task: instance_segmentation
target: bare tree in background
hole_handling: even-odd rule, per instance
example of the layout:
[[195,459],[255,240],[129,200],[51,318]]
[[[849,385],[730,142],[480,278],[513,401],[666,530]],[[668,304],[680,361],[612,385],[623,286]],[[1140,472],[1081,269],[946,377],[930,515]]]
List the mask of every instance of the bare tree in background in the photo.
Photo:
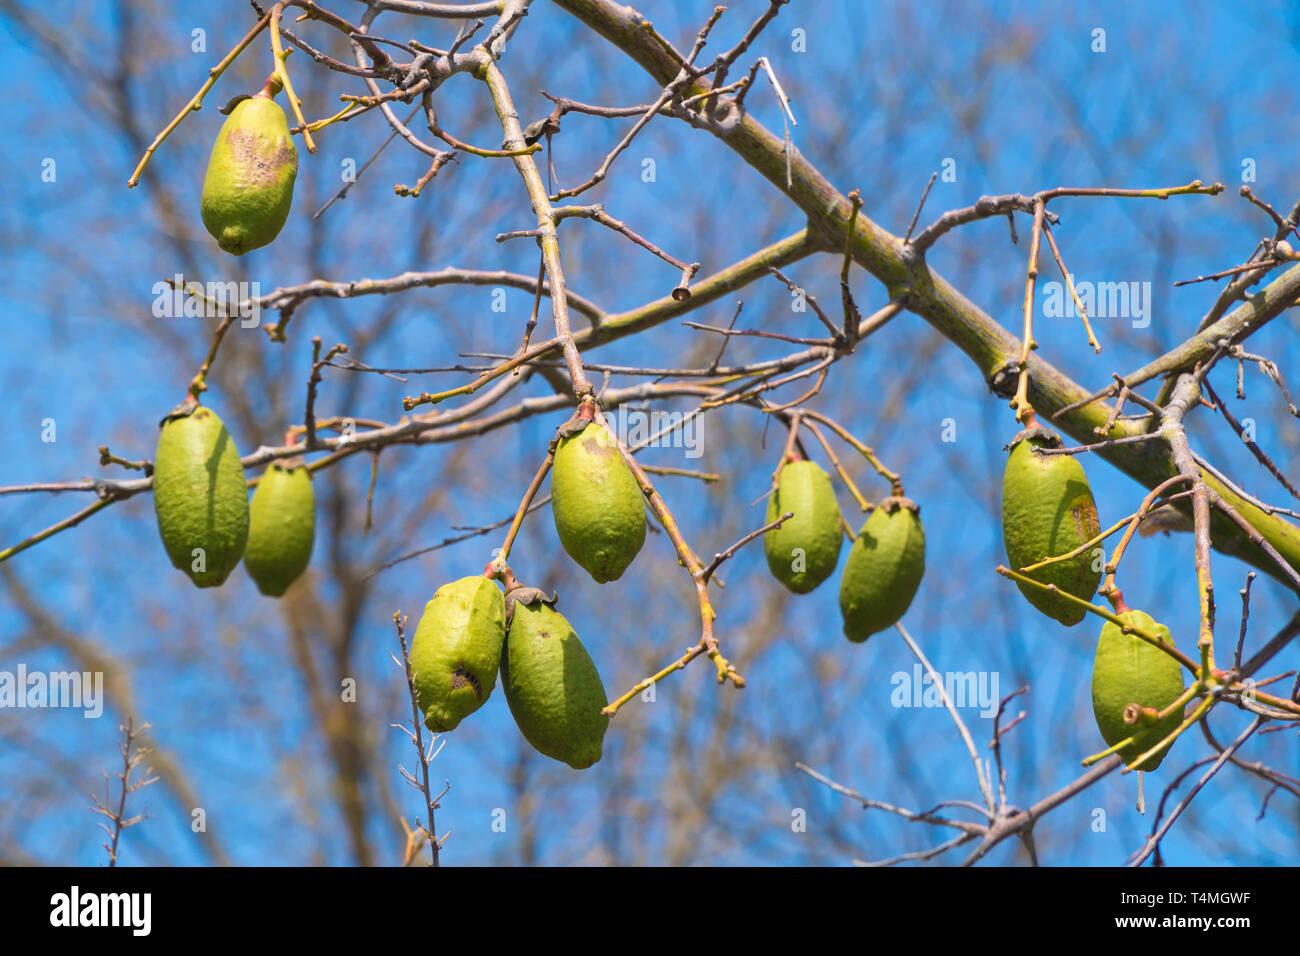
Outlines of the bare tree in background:
[[[54,336],[112,324],[179,396],[215,343],[207,387],[255,471],[304,449],[281,442],[286,428],[303,428],[313,360],[338,341],[348,348],[321,367],[315,394],[318,534],[312,568],[278,605],[262,602],[242,579],[226,601],[118,562],[160,560],[145,477],[108,470],[49,489],[7,488],[2,578],[16,627],[3,633],[3,661],[49,659],[104,674],[109,710],[153,724],[151,760],[173,824],[134,827],[127,841],[142,860],[400,864],[419,805],[396,771],[410,747],[390,726],[411,708],[391,660],[393,609],[415,617],[436,586],[491,561],[556,428],[587,398],[606,412],[676,409],[709,430],[707,467],[670,448],[627,449],[654,488],[650,541],[628,580],[597,587],[556,548],[544,504],[524,521],[511,564],[560,593],[618,705],[598,768],[581,776],[532,752],[499,709],[458,729],[429,766],[449,863],[460,840],[496,863],[679,864],[772,858],[822,864],[853,859],[1038,862],[1078,849],[1045,815],[1090,812],[1081,802],[1120,775],[1115,755],[1080,771],[1067,765],[1099,748],[1089,714],[1054,707],[1035,621],[994,567],[1006,561],[995,529],[1002,446],[1031,415],[1093,450],[1084,460],[1095,483],[1106,463],[1143,485],[1113,484],[1108,520],[1135,513],[1146,491],[1184,475],[1150,510],[1175,532],[1131,545],[1169,573],[1161,592],[1201,611],[1178,646],[1213,653],[1196,720],[1158,779],[1183,791],[1151,794],[1135,863],[1155,855],[1171,821],[1200,841],[1219,830],[1187,796],[1203,785],[1233,790],[1235,807],[1295,816],[1300,781],[1272,766],[1300,710],[1293,681],[1275,679],[1299,625],[1287,592],[1300,592],[1300,534],[1280,498],[1290,486],[1228,480],[1254,450],[1284,477],[1295,454],[1294,418],[1267,361],[1300,290],[1295,208],[1282,196],[1224,196],[1209,172],[1198,182],[1146,183],[1142,164],[1095,149],[1089,198],[1052,192],[1055,181],[936,212],[941,193],[869,165],[915,121],[919,103],[943,103],[974,157],[994,157],[1001,144],[989,103],[995,79],[1058,70],[1034,43],[1048,24],[986,25],[973,62],[934,66],[929,91],[905,82],[913,53],[880,37],[877,71],[826,97],[771,38],[784,17],[812,18],[801,4],[752,2],[669,29],[609,0],[495,0],[481,4],[360,3],[255,5],[205,25],[210,51],[176,56],[169,36],[189,34],[188,15],[166,4],[115,2],[98,43],[47,11],[0,2],[13,34],[47,65],[37,82],[70,83],[61,65],[79,63],[68,135],[88,144],[97,193],[75,200],[77,222],[25,237],[26,253],[82,275],[81,290],[39,289]],[[988,539],[940,548],[906,627],[854,648],[827,616],[775,586],[745,548],[707,575],[712,559],[764,523],[749,503],[765,493],[791,427],[809,456],[831,463],[809,422],[828,438],[844,476],[874,501],[888,493],[868,445],[929,513],[943,501],[988,528]],[[1104,354],[1092,359],[1081,327],[1032,325],[1044,349],[1024,348],[1026,264],[1042,283],[1084,254],[1064,214],[1134,186],[1106,212],[1136,226],[1159,287],[1169,290],[1176,204],[1237,202],[1257,247],[1212,250],[1226,271],[1205,314],[1162,326],[1159,348],[1119,324],[1096,328]],[[197,224],[197,190],[218,105],[266,79],[273,18],[305,120],[334,116],[352,96],[356,114],[313,131],[317,153],[302,149],[291,225],[260,260],[224,258]],[[61,808],[82,808],[106,747],[61,724],[0,711],[0,738],[36,772],[4,775],[14,798],[0,827],[0,859],[32,862],[31,832]],[[888,711],[887,673],[925,658],[944,671],[955,617],[983,667],[1002,670],[1007,706],[992,734],[968,729],[959,713]],[[214,337],[210,323],[150,316],[153,282],[172,277],[258,280],[262,326]],[[162,409],[124,392],[108,433],[85,431],[64,469],[90,471],[98,444],[130,462],[150,456]],[[689,155],[702,185],[727,184],[727,201],[665,208],[641,194],[640,151]],[[112,192],[230,45],[264,25],[196,111],[159,144],[126,200]],[[1064,144],[1096,142],[1070,83],[1049,81],[1056,121],[1035,143],[1048,176]],[[962,410],[962,441],[913,440],[919,404],[939,388]],[[104,554],[79,573],[98,582],[63,603],[40,586],[62,554]],[[1241,365],[1254,414],[1279,444],[1244,449],[1228,416]],[[115,237],[127,207],[132,268],[68,236]],[[1237,653],[1239,560],[1257,569],[1243,651]],[[65,832],[39,862],[63,862],[88,840]],[[924,29],[909,4],[892,11],[896,37]],[[855,802],[910,822],[880,826],[847,813]],[[864,510],[845,482],[840,505],[855,532]],[[71,528],[35,537],[93,502],[103,507]],[[1076,684],[1091,647],[1055,662]],[[473,790],[454,774],[458,759],[485,771]],[[973,301],[986,296],[1008,312],[1001,323]],[[499,288],[511,306],[501,314],[483,304]],[[500,839],[488,834],[499,806],[508,822]],[[792,312],[792,291],[818,306]]]

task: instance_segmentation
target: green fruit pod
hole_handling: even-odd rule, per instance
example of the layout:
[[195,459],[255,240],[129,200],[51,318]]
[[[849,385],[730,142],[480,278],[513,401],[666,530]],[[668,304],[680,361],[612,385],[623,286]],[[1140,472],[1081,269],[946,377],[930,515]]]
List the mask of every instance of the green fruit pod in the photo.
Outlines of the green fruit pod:
[[[1075,456],[1034,454],[1033,448],[1060,447],[1060,438],[1049,431],[1037,428],[1021,432],[1013,442],[1005,468],[1002,493],[1002,528],[1008,563],[1015,572],[1051,557],[1071,552],[1098,535],[1100,529],[1096,506],[1084,469]],[[1103,574],[1094,549],[1036,570],[1029,576],[1087,602],[1093,596]],[[1066,626],[1077,625],[1087,613],[1084,608],[1048,591],[1017,581],[1017,586],[1032,606]]]
[[291,207],[297,168],[297,154],[284,111],[268,96],[259,94],[239,102],[222,125],[211,154],[203,186],[200,208],[203,223],[224,251],[237,256],[273,242],[285,224]]
[[600,760],[609,717],[601,712],[608,702],[597,668],[565,617],[546,604],[539,602],[529,605],[516,603],[501,659],[502,684],[510,710],[523,736],[538,752],[578,770],[588,768]]
[[217,414],[188,398],[162,421],[153,470],[153,498],[160,537],[173,566],[185,572],[198,587],[220,586],[243,556],[250,522],[244,470],[235,443]]
[[640,487],[621,454],[616,441],[603,426],[591,422],[579,434],[561,439],[556,450],[551,476],[552,512],[558,536],[565,551],[600,584],[618,579],[638,554],[645,540],[645,509]]
[[313,549],[315,524],[313,487],[309,471],[300,458],[270,464],[261,478],[251,499],[249,532],[243,565],[263,595],[280,597],[308,566]]
[[816,463],[806,459],[788,463],[781,469],[777,479],[777,488],[769,498],[765,523],[770,523],[789,511],[794,516],[764,535],[764,550],[768,566],[773,576],[792,592],[799,594],[811,592],[833,573],[837,565],[842,542],[841,515],[829,475]]
[[425,725],[434,732],[453,731],[463,719],[478,709],[489,697],[494,687],[505,633],[505,605],[503,592],[492,580],[479,576],[471,576],[443,585],[426,605],[412,641],[410,657],[418,705],[425,715]]
[[846,637],[852,642],[862,642],[873,634],[893,626],[908,609],[918,589],[925,571],[925,539],[918,508],[909,498],[890,497],[883,500],[870,514],[850,549],[841,581],[839,599]]
[[[1136,740],[1118,752],[1126,764],[1130,764],[1178,727],[1184,717],[1181,709],[1176,709],[1167,717],[1153,724],[1125,724],[1124,711],[1131,704],[1163,710],[1184,692],[1183,668],[1177,660],[1162,650],[1134,635],[1124,633],[1119,625],[1108,621],[1102,629],[1095,657],[1091,691],[1094,716],[1100,733],[1109,747],[1131,736]],[[1117,615],[1124,622],[1173,644],[1169,628],[1157,623],[1146,612],[1130,610]],[[1144,763],[1141,770],[1155,770],[1168,752],[1167,747]]]

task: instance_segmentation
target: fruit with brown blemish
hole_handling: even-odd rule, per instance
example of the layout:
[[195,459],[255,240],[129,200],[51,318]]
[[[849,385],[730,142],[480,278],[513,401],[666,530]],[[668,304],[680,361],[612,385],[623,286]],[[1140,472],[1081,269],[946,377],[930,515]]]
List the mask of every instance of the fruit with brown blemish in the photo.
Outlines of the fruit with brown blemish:
[[485,702],[494,688],[505,634],[505,603],[502,591],[493,580],[480,576],[471,576],[443,585],[426,605],[412,641],[410,659],[418,704],[425,716],[425,724],[434,732],[450,731]]
[[[1035,449],[1061,448],[1060,436],[1039,427],[1022,431],[1013,441],[1005,467],[1002,492],[1002,529],[1008,562],[1012,569],[1084,601],[1091,599],[1102,577],[1102,554],[1100,545],[1030,572],[1021,572],[1026,567],[1075,551],[1100,533],[1096,504],[1083,467],[1074,455],[1041,455]],[[1068,627],[1078,624],[1086,614],[1084,607],[1055,593],[1017,580],[1016,585],[1032,606]]]
[[237,102],[220,129],[210,157],[203,186],[200,207],[202,221],[223,250],[233,255],[240,255],[273,242],[285,224],[291,207],[298,159],[285,114],[266,90]]

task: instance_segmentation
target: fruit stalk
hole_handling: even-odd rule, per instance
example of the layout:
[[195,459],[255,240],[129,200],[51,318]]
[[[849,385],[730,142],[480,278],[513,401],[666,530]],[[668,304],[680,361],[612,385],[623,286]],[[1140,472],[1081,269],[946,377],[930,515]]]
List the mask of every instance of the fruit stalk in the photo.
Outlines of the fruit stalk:
[[489,566],[489,570],[509,572],[507,565],[509,554],[526,515],[542,483],[552,467],[559,442],[569,434],[577,434],[592,418],[594,404],[583,401],[568,420],[558,428],[555,436],[548,443],[546,456],[527,489],[515,513],[505,539],[496,558]]
[[188,394],[197,400],[202,392],[207,391],[206,374],[210,371],[220,345],[227,331],[236,318],[236,314],[228,313],[222,317],[215,331],[207,353],[203,362],[188,386]]
[[827,426],[843,440],[861,454],[878,474],[891,484],[891,495],[898,497],[905,497],[905,492],[900,475],[886,467],[877,456],[872,448],[866,445],[836,421],[821,413],[811,410],[804,410],[801,414],[806,418]]
[[608,431],[641,490],[648,505],[655,514],[674,547],[680,562],[690,576],[695,589],[701,618],[701,636],[699,642],[674,662],[610,703],[604,711],[612,716],[635,695],[705,653],[714,663],[719,684],[729,681],[737,688],[745,687],[744,679],[721,653],[713,631],[713,621],[716,616],[707,592],[708,577],[702,563],[687,543],[672,513],[645,472],[610,427],[603,414],[593,403],[593,420]]
[[1169,647],[1167,642],[1161,641],[1158,636],[1145,629],[1124,621],[1114,612],[1102,606],[1091,603],[1061,590],[1054,585],[1046,584],[1004,566],[999,566],[995,569],[998,574],[1024,585],[1057,595],[1061,599],[1079,607],[1087,613],[1091,613],[1117,625],[1147,642],[1160,647],[1173,656],[1193,675],[1199,675],[1199,664],[1176,647]]
[[[275,74],[277,85],[283,87],[302,131],[304,143],[309,153],[314,153],[316,148],[308,123],[302,112],[301,104],[293,88],[285,63],[293,49],[285,50],[281,42],[280,22],[284,6],[284,2],[277,2],[270,12],[270,21],[271,45],[276,63]],[[262,92],[269,97],[275,95],[274,89],[267,93],[273,84],[269,79]]]
[[1029,429],[1036,425],[1035,412],[1028,398],[1030,352],[1038,347],[1033,337],[1033,319],[1035,288],[1038,271],[1038,261],[1045,209],[1045,201],[1039,196],[1034,203],[1034,214],[1023,306],[1024,327],[1021,352],[1018,363],[1019,374],[1016,392],[1009,406],[1016,411],[1016,420]]
[[507,570],[506,565],[511,549],[528,511],[554,461],[555,445],[554,439],[548,446],[548,453],[532,479],[515,513],[505,538],[492,565],[497,568]]
[[199,110],[205,96],[224,72],[270,22],[271,13],[267,12],[254,26],[226,55],[217,65],[210,70],[208,78],[198,91],[164,129],[157,134],[144,153],[127,182],[128,188],[133,188],[137,185],[145,167],[166,138],[173,132],[188,115]]
[[[565,276],[561,264],[556,219],[549,195],[532,154],[514,156],[513,161],[524,182],[532,207],[536,211],[538,226],[538,240],[549,281],[553,320],[557,338],[561,345],[574,396],[580,401],[593,395],[595,391],[585,372],[570,326]],[[523,131],[505,79],[494,61],[486,58],[479,76],[488,86],[498,118],[504,133],[503,148],[521,148],[524,144]]]
[[[859,505],[864,513],[870,510],[871,504],[862,494],[846,469],[845,469],[826,438],[815,422],[809,421],[804,423],[818,441],[826,453],[834,469]],[[901,484],[897,484],[891,493],[901,497],[903,493],[901,489]]]

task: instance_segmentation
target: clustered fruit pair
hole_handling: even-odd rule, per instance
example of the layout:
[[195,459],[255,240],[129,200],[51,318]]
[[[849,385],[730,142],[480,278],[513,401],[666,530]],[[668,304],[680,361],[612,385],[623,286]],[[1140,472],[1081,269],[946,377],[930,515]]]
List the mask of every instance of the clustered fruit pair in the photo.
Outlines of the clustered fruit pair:
[[[1029,573],[1028,577],[1056,588],[1052,592],[1017,580],[1017,586],[1032,606],[1066,626],[1078,625],[1087,613],[1082,602],[1090,601],[1100,582],[1103,571],[1099,548],[1084,548],[1099,535],[1100,528],[1095,501],[1082,465],[1072,454],[1041,454],[1035,450],[1061,448],[1060,437],[1036,426],[1021,432],[1013,441],[1003,477],[1002,518],[1004,542],[1009,563],[1015,571],[1058,555],[1079,553]],[[1136,724],[1125,723],[1124,712],[1132,703],[1159,711],[1173,703],[1185,691],[1181,665],[1171,655],[1109,621],[1102,628],[1096,652],[1092,677],[1092,704],[1097,727],[1109,747],[1134,737],[1119,753],[1129,765],[1179,726],[1183,715],[1177,708],[1164,719],[1147,723],[1141,714]],[[1174,645],[1169,630],[1140,610],[1122,610],[1116,615],[1128,627],[1136,627]],[[1167,751],[1167,747],[1141,765],[1144,770],[1156,770]]]
[[[916,503],[901,496],[889,496],[873,508],[852,545],[841,580],[839,598],[845,636],[852,642],[863,642],[873,634],[893,626],[909,608],[924,575],[925,539]],[[764,548],[769,569],[775,578],[797,595],[811,592],[836,570],[843,537],[841,514],[829,475],[816,463],[806,458],[785,462],[778,473],[776,487],[769,498],[766,520],[769,524],[787,512],[794,513],[782,525],[764,534]]]
[[[538,752],[581,770],[600,761],[608,721],[605,690],[595,664],[569,623],[537,589],[518,585],[510,574],[505,594],[495,581],[499,571],[491,565],[485,575],[465,577],[439,588],[425,607],[412,642],[411,661],[417,698],[427,726],[435,732],[449,731],[484,704],[494,688],[499,669],[508,707],[523,736]],[[558,442],[551,474],[552,512],[557,533],[565,551],[599,583],[618,580],[640,551],[646,534],[645,506],[640,488],[615,440],[602,425],[591,423]]]
[[[1060,448],[1060,438],[1047,430],[1033,427],[1014,439],[1003,476],[1002,525],[1008,561],[1018,570],[1056,556],[1080,552],[1027,575],[1054,589],[1049,591],[1017,580],[1017,586],[1033,607],[1067,627],[1081,623],[1102,576],[1102,564],[1085,545],[1100,534],[1096,505],[1081,463],[1069,454],[1037,454],[1035,449]],[[906,498],[891,495],[873,509],[852,546],[841,580],[839,600],[846,636],[856,643],[897,623],[911,604],[924,573],[925,541],[917,506]],[[1175,658],[1109,620],[1101,630],[1092,675],[1092,703],[1097,726],[1109,747],[1134,737],[1119,753],[1129,764],[1173,731],[1183,718],[1176,710],[1160,720],[1148,720],[1150,710],[1160,711],[1175,701],[1184,691],[1181,667]],[[795,594],[810,593],[835,571],[842,541],[841,515],[829,475],[816,463],[802,458],[782,465],[766,511],[769,524],[788,511],[794,516],[763,536],[766,556],[772,575]],[[1116,615],[1126,627],[1136,627],[1174,645],[1169,630],[1141,611],[1123,609]],[[1139,705],[1138,723],[1125,723],[1125,713],[1135,703]],[[1168,748],[1143,763],[1143,769],[1155,770]]]
[[163,419],[153,466],[153,498],[160,536],[171,562],[201,588],[221,586],[241,559],[262,594],[278,597],[303,573],[310,561],[314,540],[314,494],[309,472],[300,457],[272,463],[261,476],[250,505],[243,465],[236,445],[217,413],[189,398]]
[[499,669],[508,706],[523,736],[538,752],[581,770],[599,761],[609,717],[602,713],[606,703],[605,691],[594,663],[566,618],[538,596],[528,605],[517,599],[509,602],[494,579],[483,576],[468,576],[440,587],[425,607],[413,640],[410,657],[417,697],[426,725],[436,733],[449,731],[484,704],[494,688]]

